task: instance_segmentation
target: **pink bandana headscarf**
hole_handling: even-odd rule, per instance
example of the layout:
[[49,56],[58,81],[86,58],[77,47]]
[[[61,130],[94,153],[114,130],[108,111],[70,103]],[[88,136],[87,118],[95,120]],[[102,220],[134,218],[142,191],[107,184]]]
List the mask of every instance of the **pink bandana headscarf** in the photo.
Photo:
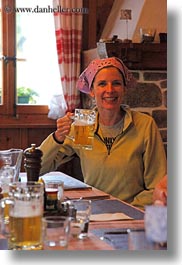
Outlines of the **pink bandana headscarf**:
[[136,81],[132,74],[120,59],[115,57],[109,57],[111,58],[97,59],[93,60],[88,66],[81,74],[78,79],[76,88],[81,91],[88,94],[89,93],[95,76],[102,68],[110,66],[113,66],[120,70],[123,76],[125,86],[128,88],[134,86],[136,83]]

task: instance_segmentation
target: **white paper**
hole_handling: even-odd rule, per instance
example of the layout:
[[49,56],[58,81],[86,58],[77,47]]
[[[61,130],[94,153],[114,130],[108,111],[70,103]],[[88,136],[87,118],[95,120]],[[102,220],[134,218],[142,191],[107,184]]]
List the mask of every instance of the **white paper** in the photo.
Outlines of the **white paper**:
[[90,217],[90,221],[110,221],[119,220],[134,219],[128,216],[123,213],[104,213],[102,214],[92,214]]

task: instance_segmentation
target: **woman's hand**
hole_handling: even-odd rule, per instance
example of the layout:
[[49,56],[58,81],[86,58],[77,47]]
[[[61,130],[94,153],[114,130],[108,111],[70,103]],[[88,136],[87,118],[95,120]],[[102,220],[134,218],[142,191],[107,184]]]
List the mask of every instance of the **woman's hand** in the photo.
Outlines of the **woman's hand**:
[[166,174],[156,186],[153,193],[153,201],[155,205],[167,205],[167,176]]
[[71,117],[74,116],[74,114],[69,112],[63,117],[58,119],[57,122],[57,130],[55,132],[55,137],[57,141],[62,142],[65,140],[66,136],[67,135],[69,134],[72,122],[73,122],[73,118],[72,120]]

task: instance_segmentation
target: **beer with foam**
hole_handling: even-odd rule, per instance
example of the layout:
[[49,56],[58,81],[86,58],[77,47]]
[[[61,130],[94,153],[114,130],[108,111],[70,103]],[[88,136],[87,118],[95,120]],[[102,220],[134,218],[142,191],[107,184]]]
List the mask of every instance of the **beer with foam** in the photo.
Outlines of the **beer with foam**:
[[9,248],[12,249],[31,249],[32,247],[37,250],[42,248],[41,243],[41,227],[42,209],[42,205],[41,201],[37,201],[35,198],[35,200],[27,201],[17,201],[14,206],[13,209],[10,209],[9,225],[10,229]]
[[42,249],[42,236],[41,232],[42,228],[43,204],[43,184],[36,182],[28,182],[26,183],[14,182],[9,184],[9,197],[2,199],[0,203],[1,208],[8,206],[8,225],[5,221],[5,210],[2,217],[2,232],[7,236],[8,240],[8,249],[17,250],[38,250]]
[[95,121],[95,117],[96,115],[94,110],[84,109],[76,109],[75,112],[75,120],[73,126],[74,124],[74,146],[80,148],[84,148],[90,150],[92,150],[93,144],[94,135]]
[[91,147],[93,143],[94,129],[94,124],[86,124],[79,122],[81,123],[75,123],[74,126],[74,135],[75,133],[74,144],[77,145],[86,146]]

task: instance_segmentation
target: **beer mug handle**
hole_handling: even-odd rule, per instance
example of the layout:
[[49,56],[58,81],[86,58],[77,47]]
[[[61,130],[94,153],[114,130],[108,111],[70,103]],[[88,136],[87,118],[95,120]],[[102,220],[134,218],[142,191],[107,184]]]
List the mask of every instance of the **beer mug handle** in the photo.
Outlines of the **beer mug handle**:
[[14,199],[10,198],[11,197],[7,197],[0,200],[0,233],[5,236],[8,237],[10,235],[9,226],[9,216],[10,212],[9,212],[11,207],[14,205]]
[[[74,141],[74,131],[73,126],[69,134],[65,136],[67,137],[66,138],[72,141]],[[70,118],[73,120],[74,121],[75,120],[75,116]],[[74,124],[74,122],[73,122],[71,126],[75,125]],[[72,130],[73,130],[73,131],[72,132]]]
[[70,135],[66,135],[66,138],[73,141],[74,139],[74,137]]

